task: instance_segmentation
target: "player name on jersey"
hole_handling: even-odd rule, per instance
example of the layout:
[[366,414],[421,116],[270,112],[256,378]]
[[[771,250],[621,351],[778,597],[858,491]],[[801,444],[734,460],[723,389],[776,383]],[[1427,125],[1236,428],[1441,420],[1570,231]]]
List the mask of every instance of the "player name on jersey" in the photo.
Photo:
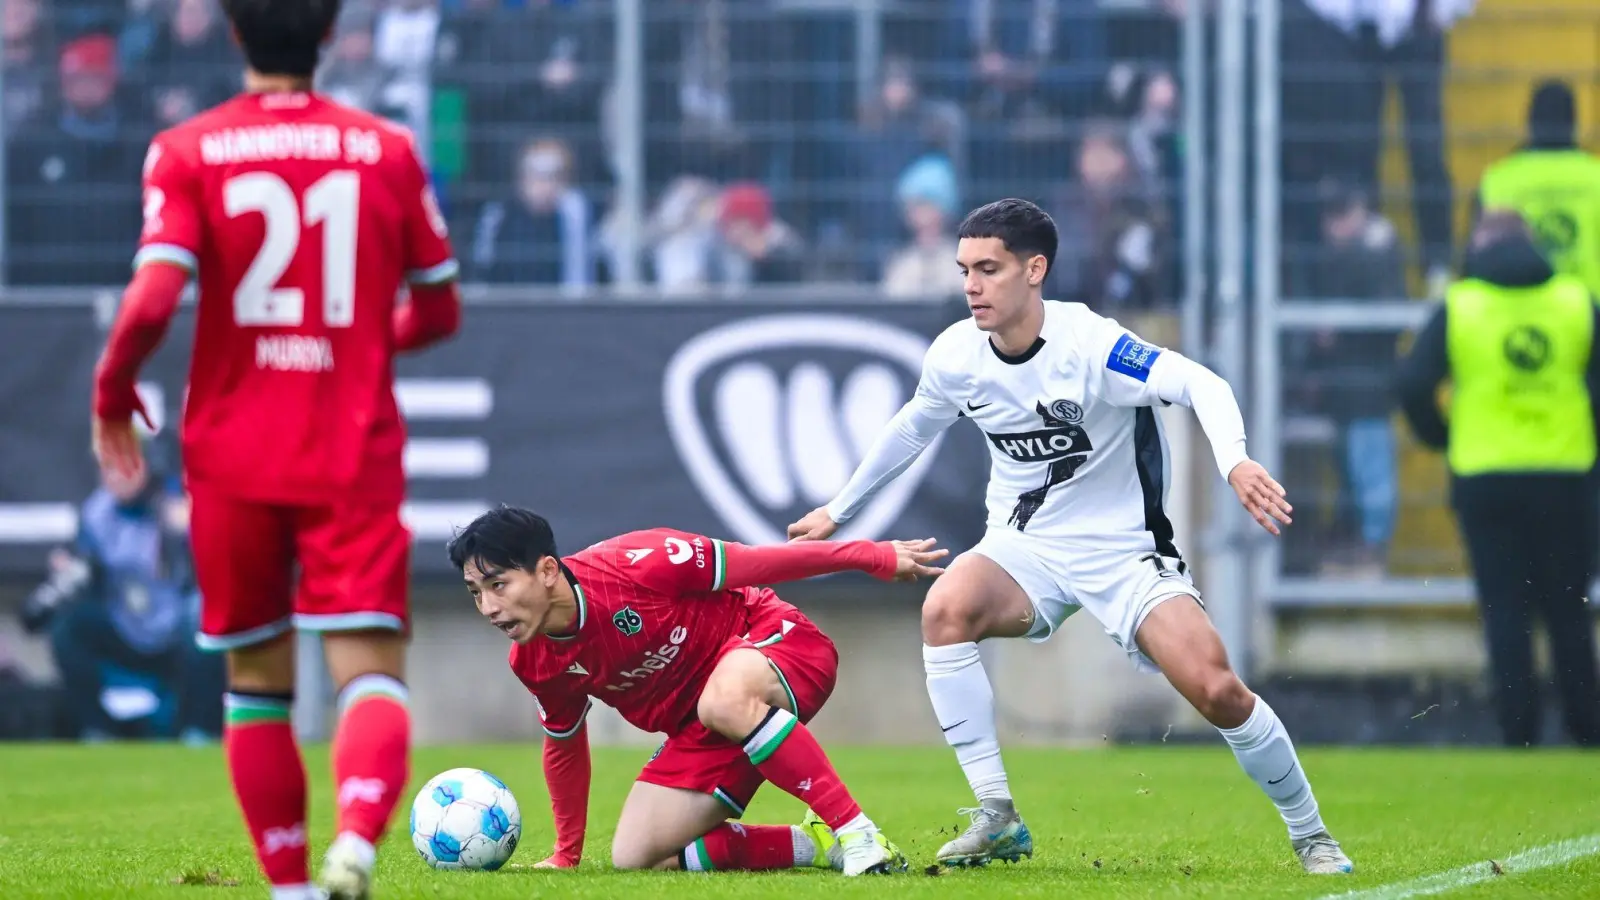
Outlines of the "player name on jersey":
[[231,165],[243,163],[291,160],[340,161],[374,165],[383,159],[382,143],[376,131],[354,127],[342,129],[335,125],[325,123],[275,124],[227,128],[201,134],[199,140],[201,162],[207,165]]
[[314,372],[331,371],[334,367],[333,347],[331,340],[324,336],[274,334],[257,336],[255,351],[257,367],[279,371]]

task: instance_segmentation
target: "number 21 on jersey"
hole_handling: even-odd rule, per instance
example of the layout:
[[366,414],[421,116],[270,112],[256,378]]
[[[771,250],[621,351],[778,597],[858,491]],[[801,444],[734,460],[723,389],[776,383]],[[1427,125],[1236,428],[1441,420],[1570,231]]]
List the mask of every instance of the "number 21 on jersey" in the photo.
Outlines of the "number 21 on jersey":
[[305,229],[321,224],[323,251],[322,317],[326,327],[349,327],[354,320],[356,232],[360,184],[359,175],[352,170],[331,171],[306,189],[302,200],[282,177],[268,172],[253,172],[232,177],[223,184],[224,208],[230,219],[253,213],[263,216],[265,238],[234,293],[233,303],[235,323],[242,326],[301,326],[305,319],[303,290],[278,284],[294,257]]

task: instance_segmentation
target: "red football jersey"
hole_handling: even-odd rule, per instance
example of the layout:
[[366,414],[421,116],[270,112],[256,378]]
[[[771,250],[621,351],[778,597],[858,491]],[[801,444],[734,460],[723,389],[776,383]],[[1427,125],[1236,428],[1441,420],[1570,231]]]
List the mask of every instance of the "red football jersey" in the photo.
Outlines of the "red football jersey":
[[397,502],[403,495],[404,429],[393,394],[394,312],[403,283],[440,283],[454,278],[457,269],[442,216],[407,131],[376,117],[310,93],[244,94],[156,136],[144,165],[144,225],[135,265],[158,260],[186,267],[198,276],[199,310],[182,430],[187,477],[242,498],[271,502],[326,503],[331,495]]
[[572,735],[582,723],[592,697],[616,709],[626,721],[646,731],[672,733],[695,718],[699,694],[729,638],[745,634],[753,621],[779,619],[789,606],[764,587],[725,588],[726,549],[722,541],[669,529],[637,531],[601,542],[564,559],[578,602],[578,625],[571,637],[540,636],[510,650],[510,667],[537,699],[545,731],[558,738]]

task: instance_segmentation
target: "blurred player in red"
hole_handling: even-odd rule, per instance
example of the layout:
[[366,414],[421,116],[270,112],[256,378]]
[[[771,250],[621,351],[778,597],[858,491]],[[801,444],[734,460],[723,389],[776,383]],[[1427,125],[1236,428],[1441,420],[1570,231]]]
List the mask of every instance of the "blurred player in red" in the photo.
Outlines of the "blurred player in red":
[[[528,510],[503,507],[483,514],[458,534],[448,549],[481,613],[513,640],[509,665],[537,700],[545,735],[543,765],[556,823],[556,848],[542,867],[567,868],[580,862],[587,823],[590,759],[584,719],[593,698],[616,709],[626,721],[645,731],[666,733],[666,741],[640,773],[619,817],[611,858],[617,868],[770,869],[812,866],[841,869],[846,876],[906,870],[906,859],[863,812],[806,726],[834,690],[838,656],[833,643],[798,610],[759,585],[857,569],[889,581],[938,576],[931,564],[945,555],[932,541],[807,543],[752,547],[667,529],[631,532],[559,558],[550,523]],[[759,786],[768,781],[811,807],[802,826],[741,825],[737,821]]]
[[[131,417],[145,414],[134,388],[139,367],[160,342],[190,277],[198,280],[199,311],[182,432],[187,485],[193,499],[192,543],[204,605],[199,643],[228,653],[225,752],[244,818],[276,900],[316,897],[307,867],[305,772],[290,724],[294,670],[292,631],[320,631],[342,711],[332,751],[338,798],[338,833],[323,867],[322,886],[332,898],[366,898],[375,849],[407,780],[410,724],[403,674],[408,625],[409,535],[400,518],[405,432],[392,390],[394,354],[427,346],[454,333],[461,314],[446,228],[408,134],[378,118],[331,102],[311,91],[313,71],[339,12],[339,0],[221,0],[247,62],[243,94],[155,137],[144,165],[144,224],[133,276],[95,376],[94,447],[102,468],[131,472],[142,466]],[[396,297],[408,282],[411,300],[401,306]]]

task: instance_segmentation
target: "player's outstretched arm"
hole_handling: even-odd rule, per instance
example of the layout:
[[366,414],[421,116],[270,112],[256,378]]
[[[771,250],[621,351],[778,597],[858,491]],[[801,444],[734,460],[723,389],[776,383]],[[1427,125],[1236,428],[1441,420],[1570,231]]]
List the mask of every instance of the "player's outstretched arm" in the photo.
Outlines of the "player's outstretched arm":
[[163,262],[148,262],[139,267],[125,292],[105,348],[95,369],[93,405],[93,448],[102,468],[133,475],[143,466],[137,437],[133,431],[132,417],[137,413],[153,431],[154,425],[137,394],[136,385],[139,369],[160,344],[175,314],[190,273],[185,269]]
[[1233,392],[1226,381],[1207,368],[1176,353],[1164,350],[1160,362],[1151,371],[1151,379],[1159,399],[1191,407],[1211,446],[1220,471],[1234,490],[1240,502],[1260,526],[1274,535],[1280,534],[1280,525],[1291,524],[1292,508],[1287,501],[1284,488],[1258,463],[1247,456],[1243,417]]
[[580,725],[570,737],[559,738],[548,734],[544,737],[542,757],[543,769],[551,801],[556,837],[554,851],[536,866],[543,868],[575,868],[581,861],[586,830],[591,774],[591,759],[586,725]]
[[934,538],[913,541],[860,541],[838,542],[810,541],[758,547],[732,543],[719,543],[725,566],[722,587],[730,588],[779,583],[846,571],[862,571],[882,580],[913,581],[942,574],[943,569],[932,565],[949,554],[947,549],[935,548]]
[[856,513],[879,490],[912,465],[922,452],[939,434],[959,417],[959,409],[932,389],[926,374],[916,393],[887,424],[843,489],[828,505],[818,508],[788,527],[787,535],[793,541],[826,540],[844,522]]

